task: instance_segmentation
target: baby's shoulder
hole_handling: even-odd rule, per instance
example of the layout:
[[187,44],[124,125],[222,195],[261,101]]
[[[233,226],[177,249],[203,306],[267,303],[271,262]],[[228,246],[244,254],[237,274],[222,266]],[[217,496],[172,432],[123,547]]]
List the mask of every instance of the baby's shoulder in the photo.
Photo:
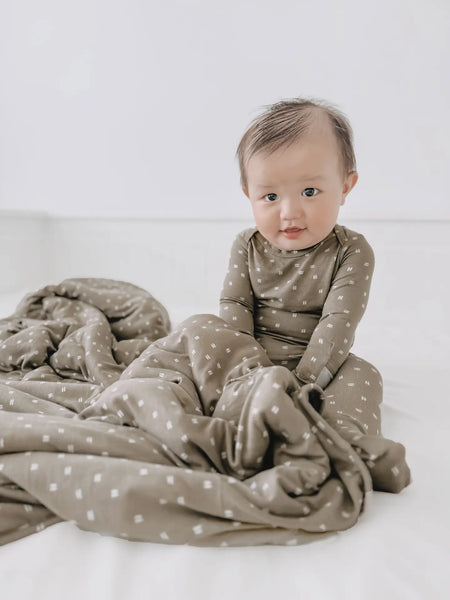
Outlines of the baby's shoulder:
[[254,226],[246,228],[238,233],[236,237],[240,240],[245,243],[248,243],[253,236],[255,235],[258,230],[257,226]]
[[372,247],[366,237],[361,233],[351,229],[343,225],[336,224],[335,229],[335,233],[341,247],[341,254],[342,258],[349,258],[352,256],[356,257],[358,254],[360,260],[370,260],[374,261],[374,252]]
[[335,233],[338,240],[341,246],[347,249],[348,248],[358,247],[363,248],[371,248],[371,247],[366,237],[361,233],[351,229],[343,225],[337,224],[335,226]]
[[235,237],[233,243],[233,250],[235,251],[241,249],[247,249],[250,241],[257,231],[257,227],[252,226],[240,231]]

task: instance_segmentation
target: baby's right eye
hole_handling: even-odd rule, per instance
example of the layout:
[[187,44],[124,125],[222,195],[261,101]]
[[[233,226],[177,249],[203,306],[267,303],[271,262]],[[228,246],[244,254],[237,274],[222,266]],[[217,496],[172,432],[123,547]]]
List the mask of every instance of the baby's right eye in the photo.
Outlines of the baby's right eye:
[[[269,193],[264,196],[264,200],[265,199],[267,200],[265,201],[272,202],[276,200],[276,195],[275,193]],[[275,196],[275,198],[273,199],[268,199],[269,197],[273,196],[271,197]]]

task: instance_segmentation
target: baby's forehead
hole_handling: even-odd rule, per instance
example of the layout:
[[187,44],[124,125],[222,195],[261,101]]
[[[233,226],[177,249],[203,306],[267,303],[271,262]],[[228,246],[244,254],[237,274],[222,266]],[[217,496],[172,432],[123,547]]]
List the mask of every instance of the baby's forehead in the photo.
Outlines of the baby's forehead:
[[[288,155],[285,151],[289,152],[289,159],[298,155],[304,161],[306,157],[310,157],[316,162],[327,162],[333,157],[341,157],[340,149],[335,136],[332,131],[315,131],[305,135],[299,136],[292,140],[284,144],[280,144],[275,147],[269,146],[260,149],[249,157],[247,164],[253,163],[252,167],[258,171],[270,162],[283,162],[288,159]],[[308,152],[305,155],[305,146]]]

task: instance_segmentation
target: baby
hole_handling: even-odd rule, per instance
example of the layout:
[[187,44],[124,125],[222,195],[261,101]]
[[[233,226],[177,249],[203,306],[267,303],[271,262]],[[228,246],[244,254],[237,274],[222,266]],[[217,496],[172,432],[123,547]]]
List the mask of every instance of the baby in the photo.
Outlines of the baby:
[[[397,492],[410,483],[409,472],[399,480],[395,465],[404,461],[405,448],[400,444],[381,437],[380,409],[383,382],[380,373],[372,364],[350,352],[357,327],[366,309],[374,267],[374,252],[364,236],[337,223],[339,209],[357,181],[352,129],[346,117],[333,106],[324,102],[297,98],[278,102],[254,120],[240,141],[237,152],[243,192],[250,200],[256,226],[240,232],[232,245],[229,267],[220,297],[220,316],[236,329],[254,336],[274,364],[287,366],[302,385],[314,382],[326,391],[321,413],[360,454],[370,468],[375,489]],[[386,442],[383,469],[377,461],[381,438]],[[392,463],[392,477],[386,477],[386,459]],[[377,472],[384,472],[378,481]]]

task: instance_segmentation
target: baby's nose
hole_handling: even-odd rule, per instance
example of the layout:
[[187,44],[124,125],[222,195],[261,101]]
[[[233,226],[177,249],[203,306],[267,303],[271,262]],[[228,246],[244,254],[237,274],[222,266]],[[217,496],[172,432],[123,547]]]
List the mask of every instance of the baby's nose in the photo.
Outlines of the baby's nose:
[[303,215],[303,209],[300,201],[296,198],[286,197],[282,199],[280,210],[280,218],[287,220],[292,220],[301,219]]

